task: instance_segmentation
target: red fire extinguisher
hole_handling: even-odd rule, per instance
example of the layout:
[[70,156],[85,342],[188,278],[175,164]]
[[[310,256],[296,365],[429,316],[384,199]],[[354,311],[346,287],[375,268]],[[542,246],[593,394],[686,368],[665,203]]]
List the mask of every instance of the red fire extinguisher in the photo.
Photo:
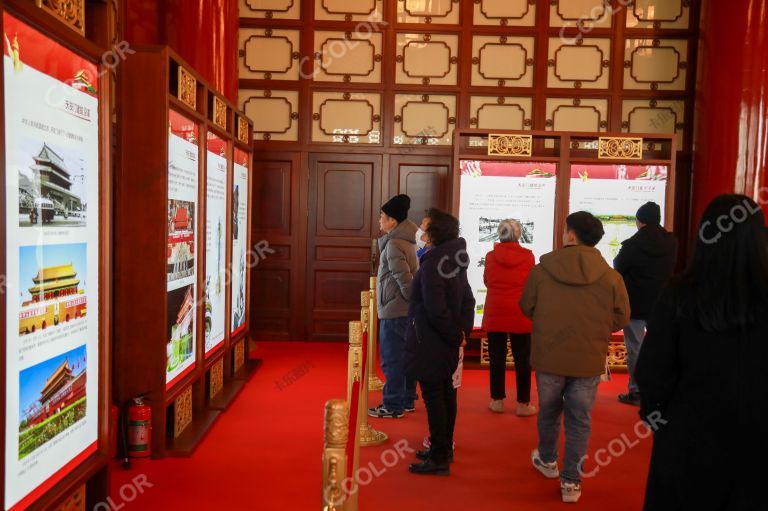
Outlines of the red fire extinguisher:
[[133,399],[127,410],[127,449],[129,457],[149,457],[151,453],[151,410],[150,406],[145,404],[143,396],[139,396]]

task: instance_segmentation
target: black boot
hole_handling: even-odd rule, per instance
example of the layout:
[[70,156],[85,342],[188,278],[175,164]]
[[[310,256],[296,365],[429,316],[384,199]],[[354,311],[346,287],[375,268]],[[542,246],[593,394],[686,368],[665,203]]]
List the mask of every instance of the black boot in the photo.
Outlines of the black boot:
[[[420,450],[416,452],[416,457],[421,460],[425,460],[429,458],[431,453],[431,450],[427,449],[423,450]],[[449,463],[453,463],[454,459],[454,454],[452,450],[451,450],[448,456],[448,461]]]
[[450,475],[450,466],[448,462],[437,462],[430,458],[428,458],[420,463],[414,463],[409,466],[409,472],[422,475]]

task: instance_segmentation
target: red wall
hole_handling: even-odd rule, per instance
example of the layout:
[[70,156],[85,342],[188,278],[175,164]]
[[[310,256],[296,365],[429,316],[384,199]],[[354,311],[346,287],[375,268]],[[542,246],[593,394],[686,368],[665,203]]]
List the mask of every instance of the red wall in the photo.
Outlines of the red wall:
[[768,3],[764,0],[705,0],[702,11],[698,65],[698,78],[696,100],[692,210],[693,229],[708,202],[718,194],[732,192],[748,194],[763,204],[764,211],[768,211],[768,180],[766,174],[766,164],[768,156]]
[[200,74],[232,102],[236,103],[238,86],[237,65],[239,14],[237,0],[126,0],[123,5],[124,35],[129,44],[167,44],[181,55]]

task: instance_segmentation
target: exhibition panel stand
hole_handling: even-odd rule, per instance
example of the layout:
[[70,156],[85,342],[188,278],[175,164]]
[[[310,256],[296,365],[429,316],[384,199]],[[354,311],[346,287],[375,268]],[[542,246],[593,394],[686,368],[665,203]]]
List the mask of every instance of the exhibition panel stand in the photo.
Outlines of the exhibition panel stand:
[[98,7],[89,12],[89,38],[85,37],[85,10],[77,12],[70,18],[60,18],[46,6],[38,8],[34,2],[0,1],[4,42],[2,78],[3,98],[0,152],[4,162],[2,180],[4,193],[0,195],[0,273],[0,339],[0,370],[3,435],[2,450],[3,510],[50,509],[62,505],[93,506],[107,498],[108,484],[110,386],[111,278],[111,196],[109,100],[112,86],[109,73],[101,66],[109,39],[107,13]]
[[[593,213],[603,222],[606,234],[597,247],[611,265],[623,241],[636,233],[635,212],[646,201],[654,201],[662,207],[665,228],[671,230],[674,225],[675,165],[676,148],[674,135],[642,134],[571,133],[544,131],[491,131],[470,129],[456,131],[454,137],[454,167],[451,207],[460,220],[471,262],[468,275],[477,303],[475,319],[476,338],[484,338],[481,328],[486,292],[483,277],[485,257],[498,239],[497,230],[499,222],[507,218],[516,218],[522,225],[521,245],[532,250],[537,260],[544,254],[561,247],[566,216],[573,212],[583,210]],[[611,350],[611,365],[621,367],[626,359],[619,337]],[[481,362],[484,351],[481,344]]]
[[220,413],[244,385],[249,366],[246,362],[247,324],[241,320],[248,301],[247,266],[232,264],[235,248],[238,256],[248,247],[249,185],[252,128],[250,122],[206,83],[191,67],[167,47],[132,47],[135,52],[120,67],[118,101],[120,151],[115,187],[115,398],[123,405],[140,396],[151,408],[151,456],[189,455]]

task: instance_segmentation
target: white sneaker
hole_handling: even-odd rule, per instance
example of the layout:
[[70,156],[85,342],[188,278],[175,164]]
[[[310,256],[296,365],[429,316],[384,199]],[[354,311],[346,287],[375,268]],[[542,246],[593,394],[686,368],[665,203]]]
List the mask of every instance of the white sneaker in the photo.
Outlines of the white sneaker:
[[503,400],[491,400],[489,407],[490,410],[495,413],[503,413],[504,409],[504,404]]
[[561,491],[562,501],[565,503],[577,503],[581,495],[581,485],[575,483],[561,482]]
[[559,472],[557,462],[545,463],[541,458],[538,449],[535,449],[531,455],[531,460],[534,467],[544,476],[549,479],[554,479],[559,477]]

